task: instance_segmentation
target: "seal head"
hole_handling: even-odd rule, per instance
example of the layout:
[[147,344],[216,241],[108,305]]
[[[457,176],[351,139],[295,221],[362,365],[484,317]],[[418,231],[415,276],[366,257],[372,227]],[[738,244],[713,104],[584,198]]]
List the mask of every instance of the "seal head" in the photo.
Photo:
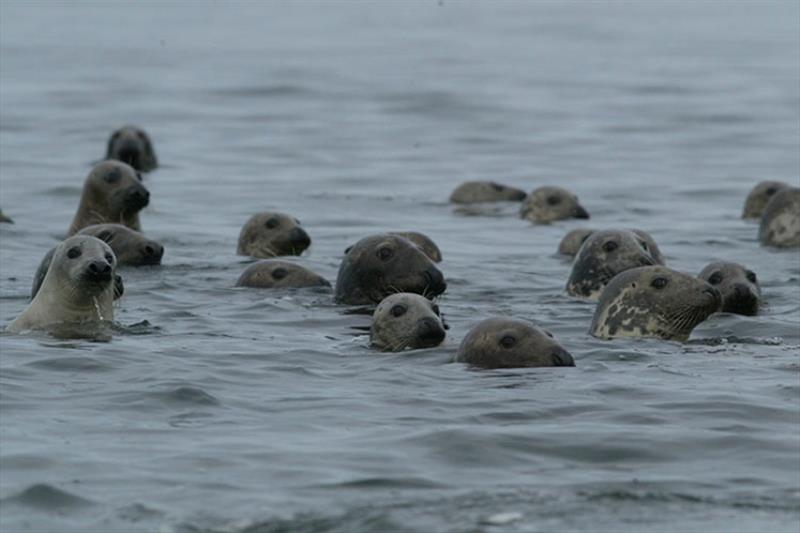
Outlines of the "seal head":
[[124,162],[140,172],[150,172],[158,166],[157,158],[149,136],[140,128],[133,126],[125,126],[113,132],[108,140],[105,158]]
[[268,258],[289,255],[299,255],[309,247],[311,243],[310,235],[301,227],[300,221],[284,213],[274,212],[263,212],[252,216],[245,224],[240,233],[237,250],[237,254],[259,258]]
[[246,268],[237,281],[236,286],[243,287],[266,288],[290,288],[313,287],[330,287],[330,283],[326,280],[312,271],[300,265],[287,261],[272,259],[258,260]]
[[720,311],[725,312],[751,316],[757,314],[761,293],[756,274],[742,265],[732,262],[721,261],[709,264],[701,271],[698,277],[716,288],[721,293],[722,301]]
[[519,189],[501,184],[491,181],[469,181],[461,184],[451,193],[450,200],[451,203],[465,204],[475,203],[508,201],[517,202],[524,200],[527,196],[525,192]]
[[520,217],[535,223],[546,224],[555,221],[573,218],[588,219],[590,214],[579,204],[577,196],[560,187],[546,186],[535,189],[522,204],[520,211]]
[[77,234],[91,235],[107,243],[112,249],[117,259],[118,266],[125,265],[135,266],[160,264],[164,251],[163,245],[156,241],[149,239],[139,232],[119,224],[99,224],[85,227]]
[[762,245],[780,248],[791,248],[800,247],[800,188],[789,187],[778,192],[770,199],[765,208],[761,220],[759,231],[759,239]]
[[439,345],[444,340],[446,335],[445,326],[440,315],[438,305],[420,295],[412,293],[396,293],[384,298],[377,307],[373,315],[370,336],[371,345],[384,351],[398,352],[407,349],[429,348]]
[[777,193],[789,187],[789,184],[779,181],[764,181],[757,184],[749,193],[745,201],[742,214],[742,218],[747,219],[756,219],[760,218],[769,200]]

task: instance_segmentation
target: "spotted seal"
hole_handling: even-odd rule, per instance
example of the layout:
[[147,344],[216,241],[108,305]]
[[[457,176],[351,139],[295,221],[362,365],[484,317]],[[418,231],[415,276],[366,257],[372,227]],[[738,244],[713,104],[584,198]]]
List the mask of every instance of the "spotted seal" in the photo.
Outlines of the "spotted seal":
[[757,315],[761,293],[756,274],[742,265],[734,262],[718,261],[707,265],[700,273],[698,277],[716,288],[721,293],[722,301],[720,311],[745,315]]
[[693,328],[718,309],[721,303],[721,294],[708,283],[693,276],[679,272],[660,265],[634,268],[624,271],[613,278],[600,296],[589,331],[593,336],[605,339],[619,337],[654,337],[682,341],[687,340]]
[[112,133],[108,140],[105,158],[124,162],[140,172],[150,172],[158,166],[158,161],[149,136],[140,128],[133,126],[125,126]]
[[516,188],[491,181],[469,181],[461,184],[451,193],[450,202],[461,204],[492,202],[502,202],[504,201],[517,202],[524,200],[527,196],[525,192]]
[[310,236],[302,227],[299,220],[286,214],[277,212],[262,212],[252,216],[244,225],[239,236],[237,250],[237,254],[259,258],[268,258],[289,255],[299,255],[310,246],[311,242]]
[[262,259],[248,266],[239,277],[236,286],[243,287],[266,288],[279,288],[324,287],[330,287],[330,283],[326,280],[312,271],[300,265],[287,261],[272,259]]
[[381,301],[374,312],[370,332],[370,342],[372,346],[382,350],[395,352],[410,349],[429,348],[439,345],[446,337],[446,327],[441,317],[438,305],[420,295],[412,293],[397,293],[388,296]]
[[464,362],[477,367],[488,368],[510,368],[560,366],[575,366],[574,360],[570,353],[565,349],[547,332],[531,324],[520,320],[503,318],[488,318],[474,325],[461,343],[453,361]]
[[567,190],[560,187],[550,186],[536,188],[521,205],[520,212],[520,217],[538,224],[545,224],[555,221],[573,218],[588,219],[590,214],[580,205],[577,197]]
[[742,218],[747,219],[756,219],[760,218],[769,200],[778,192],[790,187],[788,184],[780,181],[763,181],[754,186],[746,198],[742,214]]
[[791,248],[800,247],[800,188],[791,187],[775,193],[767,204],[762,215],[759,230],[759,239],[762,245],[780,248]]

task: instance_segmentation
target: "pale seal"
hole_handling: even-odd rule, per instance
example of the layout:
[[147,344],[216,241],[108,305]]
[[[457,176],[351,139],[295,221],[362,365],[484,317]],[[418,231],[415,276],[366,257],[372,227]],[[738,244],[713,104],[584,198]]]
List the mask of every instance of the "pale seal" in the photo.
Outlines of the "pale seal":
[[272,259],[263,259],[248,266],[239,277],[235,286],[261,288],[290,288],[313,287],[330,287],[330,283],[326,280],[312,271],[300,265],[287,261]]
[[755,219],[760,218],[763,213],[764,209],[771,198],[778,192],[790,187],[788,184],[780,181],[764,181],[757,184],[749,193],[745,201],[742,214],[742,218],[747,219]]
[[567,190],[560,187],[546,186],[535,189],[522,204],[520,211],[520,217],[535,223],[546,224],[555,221],[573,218],[588,219],[589,215],[579,202],[577,197]]
[[108,141],[105,158],[125,162],[138,171],[143,172],[150,172],[158,166],[158,161],[149,136],[140,128],[133,126],[125,126],[113,132]]
[[[390,234],[404,237],[416,245],[433,261],[438,263],[442,261],[442,255],[440,250],[434,241],[429,237],[423,233],[412,231],[407,231],[403,232],[387,232]],[[352,247],[352,246],[344,250],[346,255]]]
[[240,232],[237,249],[237,254],[259,258],[268,258],[289,255],[299,255],[310,246],[311,240],[308,234],[301,226],[300,221],[284,213],[274,212],[262,212],[252,216],[245,224]]
[[55,249],[51,263],[40,289],[31,303],[8,327],[8,331],[17,332],[36,329],[44,329],[61,324],[74,324],[113,320],[114,281],[116,262],[113,252],[107,244],[100,240],[90,236],[79,235],[68,238]]
[[756,274],[742,265],[734,262],[720,261],[708,265],[697,275],[721,292],[722,302],[720,311],[745,315],[753,315],[757,314],[761,292]]
[[[41,261],[34,275],[30,298],[34,299],[42,284],[46,276],[55,253],[58,247],[57,246],[50,249],[45,255]],[[124,285],[121,275],[114,273],[114,298],[115,300],[121,297],[124,293]]]
[[397,293],[386,297],[378,305],[373,315],[370,336],[371,345],[384,351],[398,352],[407,349],[429,348],[439,345],[446,337],[446,327],[441,318],[438,306],[434,303],[420,295],[412,293]]
[[468,181],[460,185],[451,193],[450,202],[462,204],[507,201],[518,202],[524,200],[527,195],[523,190],[501,184],[491,181]]
[[629,230],[612,230],[597,231],[592,233],[582,245],[573,263],[571,272],[566,287],[567,294],[593,300],[597,299],[607,284],[620,272],[636,267],[660,264],[663,260],[659,251],[654,259],[650,246],[641,236]]
[[721,301],[721,294],[708,283],[693,276],[658,265],[634,268],[623,272],[614,277],[603,292],[598,302],[589,331],[593,336],[606,339],[618,337],[652,337],[682,341],[687,340],[694,327],[719,309]]
[[575,366],[574,360],[570,353],[565,349],[547,332],[529,323],[519,320],[503,318],[489,318],[480,322],[473,327],[462,341],[453,361],[467,363],[476,367],[489,368],[511,368],[565,366]]
[[106,223],[118,223],[140,232],[139,211],[149,204],[149,192],[141,183],[136,171],[125,163],[110,160],[101,162],[94,166],[85,180],[79,206],[68,232],[68,236],[72,235],[87,226]]
[[791,187],[778,192],[769,200],[762,215],[759,230],[759,239],[762,245],[783,248],[789,248],[800,247],[800,188]]
[[351,247],[343,259],[337,277],[335,297],[337,303],[352,304],[376,304],[390,294],[398,292],[413,292],[430,298],[444,292],[447,286],[444,277],[430,258],[408,239],[397,235],[385,234],[377,234],[362,239]]

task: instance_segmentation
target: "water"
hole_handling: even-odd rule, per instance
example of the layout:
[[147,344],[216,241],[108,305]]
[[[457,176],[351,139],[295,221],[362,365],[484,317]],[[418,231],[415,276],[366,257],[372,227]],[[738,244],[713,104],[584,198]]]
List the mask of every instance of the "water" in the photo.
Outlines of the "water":
[[[141,215],[144,233],[165,243],[164,266],[121,270],[127,291],[114,310],[119,328],[108,343],[37,336],[1,336],[0,527],[3,531],[340,532],[369,531],[796,531],[800,515],[800,263],[797,252],[773,252],[757,245],[757,226],[738,218],[746,193],[760,179],[798,180],[800,173],[800,14],[797,2],[527,3],[230,4],[58,3],[4,1],[0,8],[0,205],[17,223],[0,227],[0,324],[7,324],[23,309],[37,263],[70,224],[89,165],[102,156],[109,132],[127,122],[142,125],[152,136],[162,167],[145,178],[152,204]],[[594,305],[569,299],[563,292],[570,264],[554,255],[560,238],[582,220],[535,227],[517,218],[514,204],[477,216],[459,216],[445,200],[458,182],[490,178],[526,189],[558,183],[578,193],[594,227],[636,227],[652,232],[671,267],[697,274],[712,259],[738,260],[758,272],[767,306],[757,318],[717,315],[697,328],[688,344],[645,340],[601,341],[586,335]],[[441,247],[449,288],[439,303],[451,328],[442,348],[398,354],[375,353],[367,347],[368,316],[345,314],[328,291],[267,292],[232,288],[248,260],[235,255],[237,232],[252,213],[274,208],[299,217],[314,240],[301,262],[333,282],[343,250],[362,236],[384,230],[420,230]],[[493,314],[532,319],[551,331],[576,358],[577,368],[479,372],[448,362],[471,324]]]

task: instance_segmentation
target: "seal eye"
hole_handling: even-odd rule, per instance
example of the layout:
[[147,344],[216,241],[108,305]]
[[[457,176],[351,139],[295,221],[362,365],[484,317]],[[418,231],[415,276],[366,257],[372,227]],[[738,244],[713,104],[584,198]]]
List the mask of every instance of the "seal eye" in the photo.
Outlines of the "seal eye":
[[501,191],[505,188],[502,185],[492,182],[491,181],[490,186],[496,191]]
[[771,196],[775,194],[776,190],[776,188],[774,187],[769,187],[765,192],[765,193],[767,196]]
[[440,311],[439,306],[434,304],[432,307],[433,312],[438,316],[440,315]]
[[720,272],[715,272],[709,277],[708,281],[710,284],[715,285],[719,284],[722,280],[722,276]]
[[109,171],[104,177],[105,181],[110,184],[115,183],[119,181],[121,177],[121,173],[119,169],[115,168]]
[[618,244],[614,241],[607,241],[603,246],[603,250],[607,252],[612,252],[618,248]]
[[273,229],[279,226],[280,222],[277,217],[272,217],[266,221],[265,226],[265,227],[269,229]]
[[746,277],[751,283],[755,283],[757,282],[757,278],[755,273],[751,271],[749,271],[746,273]]
[[500,345],[505,348],[508,349],[512,348],[516,343],[516,338],[510,335],[505,335],[507,336],[502,337],[500,341]]
[[113,264],[114,262],[114,256],[111,254],[105,254],[105,258],[106,260],[109,264]]
[[649,251],[647,243],[644,241],[640,241],[641,246],[645,251]]
[[546,200],[547,204],[551,206],[553,206],[557,205],[561,203],[561,199],[559,196],[551,195]]
[[271,274],[274,279],[279,280],[284,278],[288,275],[288,271],[284,268],[280,267],[275,269],[274,269]]
[[397,304],[391,308],[390,313],[395,317],[399,317],[405,314],[407,310],[406,306],[399,304]]
[[377,254],[378,258],[383,261],[387,261],[392,257],[394,252],[391,248],[385,247],[381,247],[383,248],[378,249]]
[[68,259],[75,259],[81,256],[82,252],[80,248],[78,247],[73,247],[68,250],[67,255]]
[[654,279],[653,279],[651,283],[651,286],[659,290],[664,288],[668,284],[668,280],[666,278],[662,277],[658,277]]

